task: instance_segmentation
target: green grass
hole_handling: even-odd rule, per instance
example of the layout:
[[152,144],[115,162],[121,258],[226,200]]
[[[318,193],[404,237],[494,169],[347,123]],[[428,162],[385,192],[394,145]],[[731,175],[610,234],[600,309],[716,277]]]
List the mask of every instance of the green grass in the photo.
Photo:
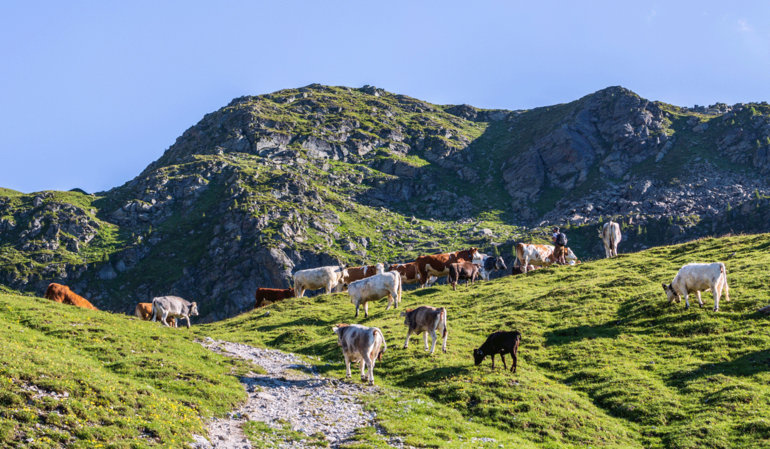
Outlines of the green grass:
[[[386,430],[413,439],[414,445],[427,444],[442,432],[446,445],[473,436],[475,424],[541,447],[668,447],[672,448],[764,446],[770,443],[770,350],[770,338],[765,317],[755,311],[770,302],[766,287],[766,268],[770,260],[770,235],[760,235],[702,240],[575,266],[540,270],[525,276],[509,277],[452,292],[447,286],[405,293],[402,308],[426,304],[449,308],[449,354],[426,355],[416,339],[407,351],[401,350],[405,330],[396,310],[384,311],[384,302],[373,304],[370,319],[353,319],[353,308],[345,294],[288,300],[269,306],[269,317],[261,310],[222,322],[201,326],[195,331],[204,335],[320,357],[327,362],[318,365],[323,375],[344,378],[344,365],[330,326],[340,322],[357,322],[382,328],[390,347],[375,371],[375,382],[386,389],[370,402]],[[726,262],[732,302],[722,301],[718,314],[711,311],[713,304],[710,293],[703,294],[706,307],[684,310],[684,304],[667,304],[660,283],[669,282],[684,263],[717,260]],[[489,360],[474,368],[471,353],[492,331],[516,328],[524,334],[517,375],[491,369]],[[399,411],[409,396],[433,401],[437,416],[429,437],[417,416],[399,427]],[[389,400],[388,391],[402,392]]]
[[[58,448],[63,446],[77,448],[110,447],[114,448],[185,447],[192,433],[206,434],[204,422],[214,414],[222,415],[245,398],[245,392],[235,376],[249,370],[260,371],[259,367],[220,356],[193,342],[192,334],[183,328],[174,330],[123,315],[91,311],[38,298],[0,294],[0,412],[0,447]],[[31,390],[32,386],[49,393],[40,396]],[[51,397],[51,393],[66,395],[64,399]]]

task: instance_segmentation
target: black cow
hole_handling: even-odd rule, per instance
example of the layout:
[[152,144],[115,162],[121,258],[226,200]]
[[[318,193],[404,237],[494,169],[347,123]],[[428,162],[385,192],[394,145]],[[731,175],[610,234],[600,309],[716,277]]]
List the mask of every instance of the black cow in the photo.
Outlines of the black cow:
[[480,348],[473,350],[474,361],[476,366],[480,365],[487,355],[491,356],[492,360],[492,367],[494,370],[494,354],[500,354],[505,369],[507,370],[507,366],[504,357],[505,352],[511,354],[513,361],[511,372],[515,373],[517,366],[517,355],[520,342],[522,337],[520,332],[516,331],[498,331],[491,334]]

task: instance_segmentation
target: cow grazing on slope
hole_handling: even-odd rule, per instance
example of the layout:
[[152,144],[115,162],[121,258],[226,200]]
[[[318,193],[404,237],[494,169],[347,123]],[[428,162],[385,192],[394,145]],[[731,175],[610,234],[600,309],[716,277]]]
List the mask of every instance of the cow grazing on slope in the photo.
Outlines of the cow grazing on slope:
[[[405,264],[391,264],[388,271],[397,271],[401,276],[402,284],[413,284],[421,282],[416,262],[413,262]],[[427,288],[431,286],[439,279],[434,276],[430,276],[426,284]]]
[[423,256],[418,257],[415,261],[418,268],[420,286],[424,288],[430,276],[442,277],[449,274],[449,264],[464,261],[472,261],[474,255],[477,251],[476,246],[469,249],[452,253],[439,254]]
[[338,345],[342,347],[344,357],[346,365],[346,378],[352,378],[350,366],[351,362],[355,363],[360,361],[361,377],[361,381],[366,381],[367,377],[365,373],[365,368],[368,369],[368,382],[370,386],[374,384],[373,370],[375,365],[375,361],[381,361],[383,353],[388,349],[381,330],[373,327],[367,327],[356,324],[339,324],[333,327],[333,330],[338,337]]
[[470,262],[462,262],[458,263],[453,263],[449,264],[449,272],[447,282],[452,285],[453,288],[456,292],[456,284],[462,279],[466,279],[466,286],[468,286],[468,280],[472,284],[474,283],[476,278],[479,274],[479,266]]
[[695,292],[700,308],[704,305],[701,299],[701,292],[711,291],[714,298],[715,305],[713,311],[718,311],[720,298],[724,289],[725,300],[730,302],[729,292],[729,288],[726,277],[726,270],[725,266],[721,261],[716,263],[706,264],[693,263],[685,265],[680,269],[671,284],[662,284],[663,288],[667,295],[669,304],[674,300],[681,302],[681,296],[684,296],[686,304],[686,309],[689,309],[689,293]]
[[401,300],[402,289],[401,278],[398,272],[387,272],[378,274],[374,276],[351,283],[348,287],[348,293],[351,299],[351,303],[356,306],[356,312],[355,317],[358,317],[360,304],[364,305],[365,317],[368,317],[368,303],[372,301],[377,301],[386,296],[388,297],[388,304],[385,310],[388,310],[394,301],[397,308]]
[[508,269],[502,257],[498,256],[496,257],[477,252],[474,256],[473,263],[479,265],[479,274],[484,280],[489,281],[490,276],[493,271],[502,270]]
[[609,222],[605,223],[599,233],[599,235],[603,242],[606,256],[606,258],[617,257],[617,247],[621,240],[621,232],[619,224],[610,220]]
[[258,288],[255,294],[255,304],[254,309],[264,306],[264,301],[277,302],[289,298],[293,298],[295,295],[294,289],[282,289],[262,288]]
[[[544,267],[552,265],[556,263],[553,253],[555,248],[553,245],[529,244],[520,243],[516,245],[516,259],[513,266],[526,267],[533,265]],[[570,265],[578,263],[576,256],[570,248],[565,248],[565,258]],[[525,273],[529,270],[522,270]]]
[[494,370],[494,355],[499,353],[504,365],[504,369],[508,369],[505,361],[504,354],[507,353],[511,354],[513,360],[512,365],[511,372],[515,373],[517,368],[517,355],[519,346],[521,339],[521,333],[517,331],[499,331],[491,334],[480,348],[473,350],[474,362],[476,366],[480,365],[486,356],[491,356],[492,360],[492,367]]
[[[138,303],[135,309],[135,316],[145,321],[149,321],[152,317],[152,303]],[[170,316],[167,320],[168,325],[171,327],[177,327],[176,319]]]
[[182,318],[186,319],[187,327],[189,329],[191,325],[190,320],[190,316],[198,316],[197,302],[188,302],[182,298],[174,296],[153,297],[152,304],[152,312],[153,316],[152,321],[154,322],[159,318],[164,325],[168,326],[167,321],[169,317]]
[[324,288],[327,295],[335,291],[340,291],[344,283],[344,279],[347,275],[347,269],[337,266],[328,266],[298,271],[293,275],[294,283],[295,296],[299,298],[303,297],[306,290],[314,290]]
[[418,334],[423,333],[424,345],[425,350],[428,351],[428,334],[430,333],[432,344],[430,348],[430,355],[434,353],[437,337],[437,331],[442,333],[443,343],[442,350],[445,354],[447,351],[446,343],[448,334],[447,321],[447,312],[446,308],[437,308],[429,306],[421,306],[415,309],[407,309],[399,315],[405,318],[404,324],[407,328],[407,334],[404,346],[404,350],[408,348],[409,339],[412,334]]
[[65,304],[72,305],[93,310],[99,310],[94,306],[89,301],[73,292],[69,287],[56,283],[50,283],[44,296],[46,299]]

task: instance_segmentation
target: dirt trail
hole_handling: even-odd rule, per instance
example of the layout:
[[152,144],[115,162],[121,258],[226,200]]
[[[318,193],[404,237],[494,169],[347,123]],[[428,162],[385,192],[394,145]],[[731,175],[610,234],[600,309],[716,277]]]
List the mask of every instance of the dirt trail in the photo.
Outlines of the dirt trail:
[[[333,449],[346,442],[354,433],[356,428],[374,425],[375,413],[364,411],[360,396],[377,388],[356,383],[344,382],[319,376],[315,370],[293,354],[289,354],[276,350],[260,349],[243,344],[219,341],[208,338],[202,344],[209,349],[227,356],[240,358],[252,361],[266,370],[267,374],[240,378],[248,393],[248,400],[239,409],[229,413],[227,418],[214,420],[210,423],[208,439],[198,435],[190,446],[197,449],[221,448],[226,449],[253,448],[240,427],[248,421],[260,421],[275,429],[288,429],[308,435],[308,440],[293,441],[287,436],[263,434],[261,445],[283,448],[318,448],[310,442],[325,438]],[[402,447],[397,438],[390,442],[392,447]]]

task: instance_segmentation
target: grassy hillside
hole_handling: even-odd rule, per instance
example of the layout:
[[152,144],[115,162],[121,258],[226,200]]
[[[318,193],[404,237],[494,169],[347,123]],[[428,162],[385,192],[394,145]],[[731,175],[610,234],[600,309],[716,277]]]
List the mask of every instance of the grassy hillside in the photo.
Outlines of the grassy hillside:
[[[331,328],[332,324],[357,322],[382,328],[390,348],[375,371],[376,383],[423,395],[462,414],[463,420],[431,422],[437,448],[468,440],[470,423],[493,427],[542,447],[667,447],[674,448],[763,446],[770,443],[770,371],[770,335],[766,329],[766,318],[755,311],[770,303],[765,281],[770,255],[770,235],[758,235],[704,240],[568,267],[540,270],[525,276],[509,277],[452,292],[447,286],[405,293],[402,308],[427,304],[449,308],[449,353],[427,356],[416,338],[407,351],[401,349],[406,331],[397,310],[384,311],[384,302],[373,305],[370,319],[353,319],[354,310],[345,294],[288,300],[268,307],[269,317],[262,310],[196,329],[199,334],[321,357],[319,368],[325,375],[344,377],[344,365]],[[712,295],[704,294],[705,307],[684,311],[684,303],[667,305],[662,287],[684,263],[720,260],[726,262],[732,302],[722,302],[719,313],[712,312]],[[516,329],[524,333],[518,375],[491,369],[489,360],[474,368],[471,353],[493,330]],[[424,443],[424,424],[405,425],[398,412],[410,409],[403,401],[391,400],[387,391],[372,399],[371,407],[378,411],[384,427]]]
[[252,365],[239,364],[209,351],[192,341],[192,335],[185,329],[173,330],[122,315],[91,311],[38,298],[0,294],[0,427],[0,446],[44,448],[55,447],[91,448],[102,447],[124,448],[161,447],[184,447],[193,432],[205,434],[204,423],[212,414],[223,414],[246,396],[234,373],[261,369]]

